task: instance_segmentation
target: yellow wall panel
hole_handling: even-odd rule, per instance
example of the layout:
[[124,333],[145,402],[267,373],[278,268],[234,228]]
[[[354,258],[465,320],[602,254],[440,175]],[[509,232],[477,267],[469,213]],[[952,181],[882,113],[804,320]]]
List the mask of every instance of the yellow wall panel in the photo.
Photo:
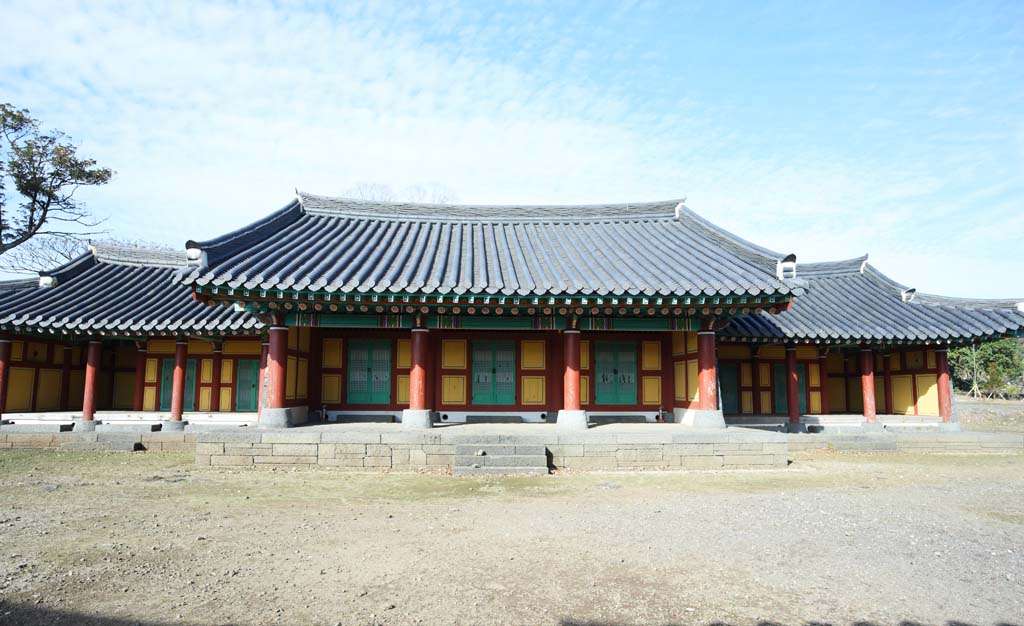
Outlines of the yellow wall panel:
[[299,347],[299,329],[296,327],[289,327],[287,330],[287,345],[288,349],[293,350],[297,350]]
[[830,411],[834,413],[843,413],[847,411],[846,402],[846,384],[844,378],[829,378],[828,383],[828,396]]
[[749,363],[740,363],[740,384],[744,387],[752,387],[752,365]]
[[687,354],[692,354],[697,353],[698,347],[697,332],[686,332],[686,350]]
[[644,376],[642,382],[642,403],[649,405],[661,404],[662,395],[661,394],[661,376]]
[[36,411],[53,411],[59,409],[60,403],[62,372],[58,369],[39,369],[39,382],[37,386],[35,408]]
[[309,352],[311,343],[311,328],[307,327],[300,327],[298,334],[298,349],[303,352]]
[[581,404],[589,404],[589,387],[590,377],[585,375],[580,377],[580,400]]
[[778,345],[772,345],[770,346],[764,346],[760,347],[758,353],[761,358],[768,359],[785,359],[785,350],[784,346]]
[[772,386],[771,375],[771,365],[766,363],[760,363],[758,367],[759,375],[759,386],[763,388],[769,388]]
[[288,356],[286,363],[286,378],[285,395],[286,399],[295,399],[296,395],[297,375],[297,359],[293,356]]
[[150,354],[174,354],[176,341],[173,339],[150,339],[147,344],[147,352]]
[[466,340],[442,340],[442,368],[449,369],[466,369]]
[[155,383],[157,380],[159,361],[157,359],[147,358],[145,366],[144,379],[145,383]]
[[204,340],[190,339],[188,342],[188,351],[189,355],[202,355],[213,354],[214,350],[214,346],[213,342]]
[[31,411],[35,378],[35,368],[10,367],[9,372],[9,377],[5,412],[18,412]]
[[935,351],[929,349],[926,353],[926,365],[927,369],[933,370],[937,368]]
[[341,368],[343,365],[343,355],[342,344],[343,340],[338,338],[328,338],[323,340],[322,345],[322,368]]
[[545,404],[545,376],[522,376],[521,380],[522,388],[522,404],[527,405],[540,405]]
[[798,346],[796,349],[796,355],[799,360],[813,360],[818,358],[818,351],[816,347],[812,346]]
[[465,404],[466,400],[466,376],[454,376],[446,375],[442,377],[442,404]]
[[727,344],[723,345],[717,346],[717,354],[720,359],[732,359],[741,360],[751,358],[750,349],[747,345],[731,344]]
[[301,399],[306,399],[308,395],[308,359],[304,358],[299,358],[297,361],[297,369],[296,376],[297,380],[296,385],[296,398]]
[[407,369],[411,368],[411,339],[398,339],[396,343],[397,356],[396,361],[396,367],[402,369]]
[[341,402],[342,378],[339,374],[324,374],[321,378],[321,386],[322,402],[329,404],[336,404]]
[[851,377],[846,379],[849,401],[847,405],[847,412],[852,413],[862,413],[863,409],[863,399],[861,385],[861,380],[859,376]]
[[811,414],[820,414],[822,409],[821,402],[821,393],[817,391],[812,391],[810,394],[810,398],[809,409]]
[[900,360],[900,353],[895,352],[890,354],[889,361],[889,371],[901,371]]
[[672,352],[673,356],[685,354],[686,350],[686,337],[685,332],[679,331],[675,331],[671,333],[672,343]]
[[259,355],[261,352],[261,343],[257,340],[225,340],[222,345],[222,353],[226,355]]
[[698,365],[695,359],[686,362],[686,379],[687,399],[691,401],[696,401],[698,396]]
[[590,369],[590,341],[580,341],[580,367],[582,370],[586,370]]
[[210,411],[212,404],[212,389],[209,387],[201,387],[199,393],[199,404],[198,411]]
[[759,391],[760,397],[760,414],[772,414],[771,392],[767,391]]
[[522,361],[521,368],[525,370],[530,370],[545,369],[545,358],[546,342],[543,340],[523,340],[521,343]]
[[396,375],[397,391],[398,404],[409,404],[410,386],[410,379],[409,375],[403,374]]
[[[222,363],[220,377],[220,382],[223,384],[231,384],[233,380],[233,376],[234,366],[230,361],[226,363]],[[237,361],[234,362],[237,364]]]
[[146,387],[143,391],[143,411],[152,411],[156,410],[156,387]]
[[673,380],[674,384],[674,398],[677,400],[687,400],[686,389],[686,369],[687,363],[684,361],[679,361],[674,363],[674,376]]
[[741,404],[741,412],[744,414],[753,414],[753,392],[749,391],[742,391],[740,396]]
[[925,365],[925,359],[924,352],[920,350],[913,351],[905,352],[905,360],[907,369],[912,370],[917,370],[924,369]]
[[914,398],[912,377],[908,375],[891,376],[893,388],[892,392],[894,405],[893,410],[894,414],[914,414]]
[[807,364],[808,385],[811,387],[820,387],[820,366],[816,363]]
[[886,392],[885,377],[877,374],[874,377],[875,403],[876,409],[876,413],[881,414],[886,414],[890,410],[887,406],[886,397]]
[[219,411],[223,412],[228,411],[233,411],[234,409],[231,402],[232,398],[231,396],[232,390],[228,387],[222,387],[219,392]]
[[918,397],[917,401],[918,415],[939,416],[937,376],[932,374],[920,374],[915,377]]
[[661,342],[653,341],[644,341],[642,344],[642,356],[641,361],[643,370],[661,370]]
[[20,341],[11,341],[11,360],[15,361],[19,361],[23,360],[24,356],[24,342]]
[[113,379],[112,409],[117,409],[132,410],[134,401],[135,376],[134,372],[115,372]]
[[213,383],[213,359],[201,359],[200,376],[200,383]]

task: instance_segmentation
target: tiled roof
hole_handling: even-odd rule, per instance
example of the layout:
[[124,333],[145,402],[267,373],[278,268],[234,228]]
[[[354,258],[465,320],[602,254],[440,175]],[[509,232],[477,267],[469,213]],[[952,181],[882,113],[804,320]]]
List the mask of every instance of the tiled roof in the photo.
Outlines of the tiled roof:
[[335,292],[536,295],[764,295],[800,293],[800,287],[776,278],[776,262],[785,256],[749,243],[713,225],[690,211],[678,200],[632,204],[572,206],[462,206],[375,202],[299,194],[297,199],[274,214],[237,231],[209,241],[187,244],[204,252],[205,266],[181,273],[185,284],[267,289]]
[[184,253],[105,245],[97,245],[84,255],[55,270],[40,274],[53,280],[53,287],[39,287],[39,281],[11,281],[5,286],[0,284],[0,328],[17,332],[92,333],[143,335],[172,334],[212,334],[258,330],[262,325],[253,316],[220,306],[208,306],[193,299],[190,289],[174,281],[175,272],[184,262]]
[[738,338],[853,341],[947,341],[955,343],[967,340],[1024,331],[1024,314],[1015,300],[974,300],[908,293],[908,288],[890,279],[868,264],[866,256],[841,262],[806,264],[798,266],[798,275],[809,283],[807,291],[793,301],[790,310],[774,315],[760,314],[734,319],[722,334]]

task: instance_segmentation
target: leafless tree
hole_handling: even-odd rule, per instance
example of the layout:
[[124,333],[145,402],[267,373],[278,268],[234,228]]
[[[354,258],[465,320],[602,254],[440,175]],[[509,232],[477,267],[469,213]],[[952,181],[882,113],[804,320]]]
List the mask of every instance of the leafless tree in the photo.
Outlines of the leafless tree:
[[18,274],[34,274],[42,271],[51,270],[77,258],[86,252],[89,243],[104,243],[127,247],[172,250],[170,246],[141,240],[109,239],[95,239],[87,242],[77,237],[47,234],[36,237],[0,257],[0,270]]
[[457,196],[453,191],[439,184],[419,184],[410,186],[397,190],[386,184],[364,182],[356,185],[347,191],[343,195],[347,197],[364,200],[391,202],[409,202],[439,204],[451,204],[457,201]]

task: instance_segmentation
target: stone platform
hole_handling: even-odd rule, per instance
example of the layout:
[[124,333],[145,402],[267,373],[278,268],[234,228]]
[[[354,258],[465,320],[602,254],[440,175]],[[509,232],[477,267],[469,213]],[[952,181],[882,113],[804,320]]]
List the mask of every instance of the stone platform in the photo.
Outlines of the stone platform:
[[463,424],[442,426],[420,432],[403,430],[399,424],[312,425],[284,430],[239,430],[197,433],[196,458],[197,465],[230,466],[330,466],[358,469],[450,469],[455,466],[457,450],[469,446],[529,446],[543,449],[551,469],[592,470],[773,468],[787,467],[788,462],[787,438],[784,434],[739,428],[706,430],[690,429],[674,424],[620,424],[599,426],[580,432],[562,430],[551,424]]

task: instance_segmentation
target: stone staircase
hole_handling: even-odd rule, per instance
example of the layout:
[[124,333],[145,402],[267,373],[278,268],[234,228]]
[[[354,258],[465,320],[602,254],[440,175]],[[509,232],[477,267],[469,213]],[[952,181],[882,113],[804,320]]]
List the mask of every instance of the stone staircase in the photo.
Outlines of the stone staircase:
[[548,461],[545,445],[486,444],[478,443],[476,444],[456,444],[453,471],[454,475],[487,475],[520,474],[543,475],[548,474]]

